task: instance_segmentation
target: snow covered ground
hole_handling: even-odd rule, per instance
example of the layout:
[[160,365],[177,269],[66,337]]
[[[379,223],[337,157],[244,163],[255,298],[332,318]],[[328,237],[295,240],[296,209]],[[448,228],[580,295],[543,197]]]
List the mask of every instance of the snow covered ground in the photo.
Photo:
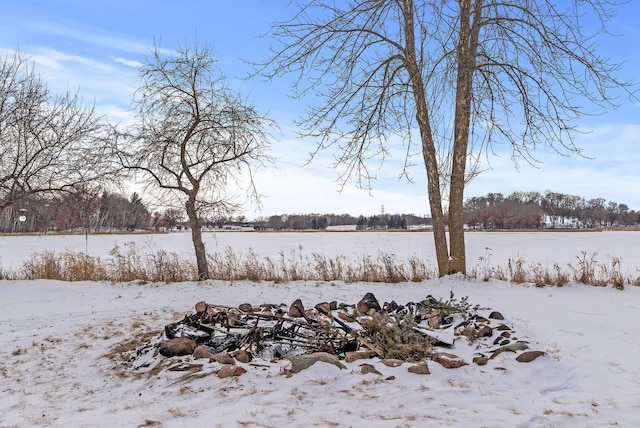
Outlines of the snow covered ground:
[[[37,281],[0,281],[0,427],[54,426],[58,427],[147,426],[178,427],[286,427],[290,426],[383,427],[457,426],[462,427],[569,427],[636,426],[640,416],[640,342],[637,331],[640,289],[629,286],[622,290],[573,284],[560,288],[542,288],[498,282],[480,282],[457,277],[414,283],[391,284],[295,282],[282,284],[239,282],[158,284]],[[470,303],[502,312],[506,321],[531,348],[547,354],[529,363],[516,362],[513,354],[502,353],[484,367],[471,363],[473,350],[460,338],[451,350],[471,364],[457,369],[447,369],[429,361],[430,375],[409,374],[406,364],[391,368],[374,359],[368,360],[381,374],[360,374],[360,361],[348,364],[344,370],[322,362],[290,377],[283,374],[287,361],[265,365],[242,365],[249,371],[239,377],[220,379],[212,374],[218,363],[205,363],[201,373],[133,370],[116,357],[121,346],[159,337],[165,324],[180,320],[199,301],[227,305],[291,302],[300,297],[307,307],[328,300],[356,303],[367,291],[375,294],[379,301],[413,302],[430,295],[447,300],[452,291],[458,299],[467,295]],[[637,267],[638,245],[634,234],[568,234],[560,234],[555,245],[547,245],[556,235],[487,234],[492,242],[476,245],[479,257],[491,249],[493,260],[525,253],[541,255],[536,261],[573,259],[579,250],[621,257],[629,270]],[[297,242],[293,250],[314,252],[318,244],[303,240],[302,235],[290,234],[271,244],[275,250],[287,251],[285,238]],[[323,240],[324,250],[349,246],[331,241],[353,234],[309,234]],[[398,251],[407,249],[391,234],[357,239],[377,239]],[[9,250],[8,241],[17,250],[19,240],[2,239],[2,261],[20,259]],[[109,237],[100,245],[89,236],[91,247],[107,252],[117,238]],[[351,242],[354,251],[366,244]],[[187,246],[175,246],[175,250],[188,252]]]

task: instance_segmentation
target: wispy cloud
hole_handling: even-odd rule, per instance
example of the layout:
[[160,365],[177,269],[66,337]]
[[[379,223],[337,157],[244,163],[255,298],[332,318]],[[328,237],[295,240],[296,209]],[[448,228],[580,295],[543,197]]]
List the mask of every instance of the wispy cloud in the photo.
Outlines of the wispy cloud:
[[99,70],[103,72],[109,72],[113,71],[113,67],[107,63],[95,60],[86,56],[75,55],[48,48],[39,48],[33,56],[33,58],[36,63],[45,67],[56,69],[61,69],[70,63],[76,63],[90,68]]
[[29,21],[25,24],[33,31],[53,36],[58,36],[81,41],[85,44],[91,44],[97,46],[108,48],[111,50],[125,52],[141,54],[145,54],[149,52],[149,48],[148,43],[88,26],[77,23],[72,26],[59,22]]
[[140,62],[136,60],[127,59],[119,57],[112,57],[113,61],[114,61],[118,63],[129,67],[138,68],[144,65]]

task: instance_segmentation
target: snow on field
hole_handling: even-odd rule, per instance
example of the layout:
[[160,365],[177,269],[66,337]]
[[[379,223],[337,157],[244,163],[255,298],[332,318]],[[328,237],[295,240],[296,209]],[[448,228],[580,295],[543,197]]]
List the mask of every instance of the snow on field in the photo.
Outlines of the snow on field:
[[[182,427],[198,426],[225,427],[351,426],[392,427],[456,426],[463,427],[573,427],[636,426],[640,413],[640,342],[637,331],[640,289],[629,286],[622,290],[573,284],[560,288],[542,288],[498,282],[480,282],[457,277],[414,283],[391,284],[298,282],[281,284],[237,282],[159,284],[38,281],[0,281],[0,427],[54,426],[58,427],[145,426]],[[468,366],[449,370],[429,361],[430,375],[408,373],[406,364],[391,369],[375,359],[369,361],[381,374],[360,374],[360,361],[346,364],[346,370],[322,362],[288,377],[284,373],[288,363],[244,365],[248,372],[239,377],[220,379],[212,374],[218,363],[206,363],[201,373],[134,370],[118,358],[119,347],[158,338],[165,324],[180,320],[199,301],[227,305],[291,302],[298,297],[308,306],[328,300],[356,303],[367,291],[375,294],[379,301],[413,302],[429,295],[445,299],[453,292],[457,298],[468,296],[470,303],[502,312],[506,321],[531,348],[547,354],[529,363],[515,362],[513,354],[502,353],[485,366],[473,365],[466,340],[460,338],[450,351],[470,361]],[[550,258],[566,256],[567,248],[560,245],[538,248],[543,242],[509,234],[509,256],[527,251]],[[633,246],[625,243],[600,249],[602,234],[581,234],[579,243],[570,245],[571,250],[605,252]],[[294,241],[310,252],[314,245],[298,235]],[[497,234],[491,235],[492,252],[502,252]],[[323,236],[325,248],[341,247],[327,234]],[[611,252],[615,257],[638,257],[637,251]],[[7,238],[3,239],[2,257],[13,257],[6,248]],[[389,242],[400,252],[399,245],[389,233]],[[626,234],[608,236],[624,241]],[[354,249],[363,248],[361,243],[352,243]],[[109,245],[121,238],[109,237]],[[595,246],[583,236],[597,240]]]

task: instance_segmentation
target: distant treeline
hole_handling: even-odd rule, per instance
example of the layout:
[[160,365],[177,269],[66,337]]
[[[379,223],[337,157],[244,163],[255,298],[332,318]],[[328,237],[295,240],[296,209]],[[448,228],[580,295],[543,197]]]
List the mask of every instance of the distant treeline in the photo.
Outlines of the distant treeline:
[[[0,232],[16,232],[45,233],[51,231],[80,231],[99,232],[145,230],[168,230],[190,226],[184,220],[184,212],[176,209],[168,209],[163,212],[152,212],[136,192],[128,198],[116,193],[101,191],[92,192],[80,190],[72,193],[68,192],[55,197],[33,196],[24,200],[19,206],[12,206],[0,212]],[[640,225],[640,212],[632,210],[625,204],[620,204],[600,198],[586,200],[578,196],[549,191],[544,193],[516,191],[506,197],[500,193],[490,193],[485,196],[468,198],[464,207],[465,222],[470,229],[519,229],[627,227]],[[229,225],[249,227],[259,230],[324,230],[331,226],[355,225],[357,230],[406,229],[431,225],[431,218],[412,214],[381,214],[370,216],[355,216],[348,214],[283,214],[249,220],[243,216],[209,219],[203,221],[204,226],[210,228],[222,228]]]
[[339,226],[356,225],[356,229],[360,230],[379,229],[406,229],[411,225],[431,225],[431,218],[427,217],[422,217],[411,214],[383,214],[366,217],[361,215],[357,217],[347,214],[335,215],[337,214],[289,214],[287,215],[276,215],[265,218],[258,219],[251,223],[258,229],[285,230],[305,230],[303,229],[320,230],[325,229],[330,226]]
[[[468,198],[464,206],[465,222],[470,229],[519,229],[627,227],[640,225],[640,212],[631,209],[625,204],[621,204],[601,198],[596,198],[587,200],[583,197],[551,191],[547,191],[543,194],[535,191],[516,191],[505,197],[502,193],[489,193],[485,196]],[[354,217],[347,214],[340,215],[297,214],[293,215],[272,216],[267,219],[260,219],[253,223],[260,228],[281,230],[286,229],[324,229],[328,226],[357,225],[357,230],[384,229],[405,229],[422,225],[431,225],[431,219],[410,214],[385,214]]]
[[12,205],[0,212],[0,231],[6,233],[18,233],[22,232],[37,233],[44,233],[54,231],[81,231],[100,232],[151,229],[158,225],[164,217],[159,214],[152,214],[137,193],[133,193],[129,199],[119,194],[104,191],[94,192],[83,190],[76,190],[72,192],[65,192],[54,195],[32,195],[24,199],[18,204]]
[[600,198],[596,198],[587,200],[579,196],[548,191],[543,194],[536,192],[527,192],[517,191],[506,197],[500,193],[490,193],[485,196],[469,198],[464,205],[465,221],[470,228],[479,229],[528,229],[551,228],[585,228],[626,227],[640,225],[640,212],[632,210],[625,204],[620,204]]

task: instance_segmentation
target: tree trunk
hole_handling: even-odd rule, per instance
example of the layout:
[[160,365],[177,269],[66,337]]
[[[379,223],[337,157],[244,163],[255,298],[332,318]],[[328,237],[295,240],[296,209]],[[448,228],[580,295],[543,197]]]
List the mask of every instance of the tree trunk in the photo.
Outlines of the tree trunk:
[[421,70],[419,69],[415,50],[415,30],[413,2],[408,0],[403,3],[403,12],[405,20],[406,56],[405,66],[409,73],[416,105],[416,118],[420,130],[423,158],[427,174],[427,187],[432,221],[437,263],[439,276],[443,276],[449,273],[449,256],[442,204],[442,199],[440,187],[440,176],[438,170],[438,160],[432,133]]
[[190,222],[192,239],[194,246],[195,253],[198,272],[198,281],[206,280],[210,278],[205,247],[202,237],[202,225],[196,209],[196,204],[194,199],[189,198],[185,205],[188,217]]
[[457,50],[458,72],[456,90],[456,100],[454,126],[454,141],[450,187],[449,224],[451,260],[449,274],[460,272],[466,274],[466,254],[464,232],[464,217],[463,212],[464,202],[465,174],[472,102],[473,98],[473,75],[476,64],[475,60],[477,52],[479,24],[481,16],[482,0],[476,0],[473,10],[471,4],[472,0],[462,0],[460,4],[460,30]]
[[433,142],[428,136],[423,136],[422,140],[423,156],[427,173],[427,179],[428,194],[432,219],[433,232],[439,278],[450,273],[450,259],[448,249],[444,216],[442,208],[442,201],[435,149]]

